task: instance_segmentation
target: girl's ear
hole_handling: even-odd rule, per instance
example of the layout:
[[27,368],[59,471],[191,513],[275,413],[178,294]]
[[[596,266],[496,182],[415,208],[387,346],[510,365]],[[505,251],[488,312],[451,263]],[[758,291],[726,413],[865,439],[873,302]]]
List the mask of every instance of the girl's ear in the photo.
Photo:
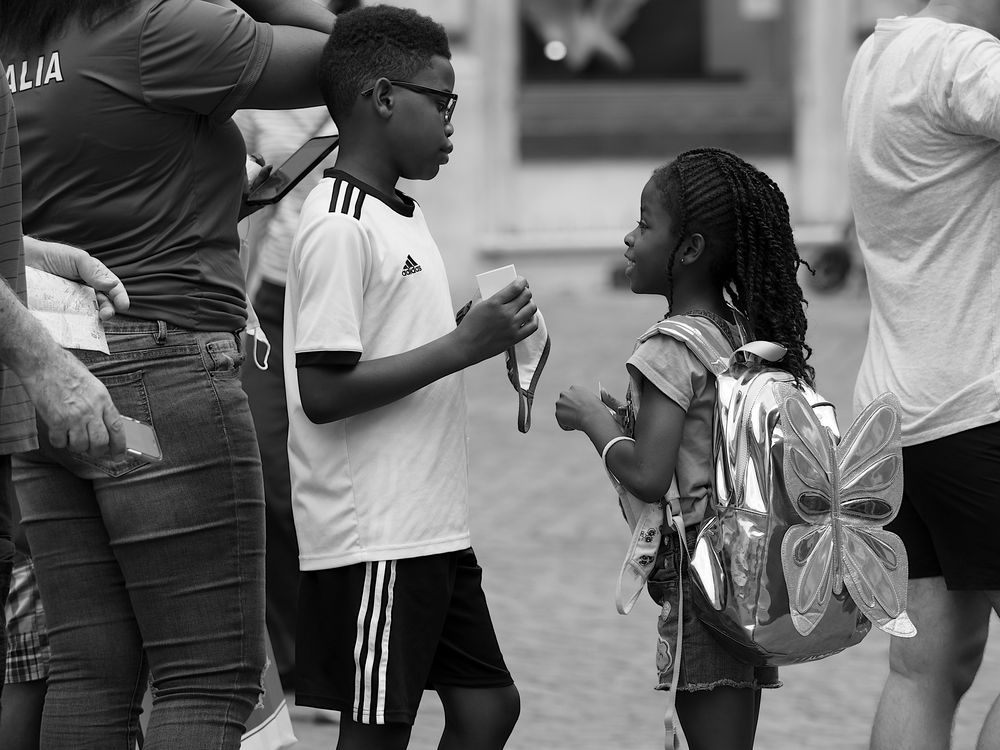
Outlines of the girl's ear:
[[678,260],[685,265],[690,265],[696,262],[705,253],[706,243],[704,236],[700,233],[692,233],[686,237],[682,243],[678,253]]

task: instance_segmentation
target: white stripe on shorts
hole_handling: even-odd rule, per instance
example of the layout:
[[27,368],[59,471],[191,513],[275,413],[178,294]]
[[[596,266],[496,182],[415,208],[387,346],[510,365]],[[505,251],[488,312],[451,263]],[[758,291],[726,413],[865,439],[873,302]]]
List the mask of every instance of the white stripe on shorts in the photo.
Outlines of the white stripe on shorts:
[[358,615],[356,645],[354,650],[355,664],[355,682],[353,712],[353,719],[360,723],[385,724],[386,680],[389,655],[389,638],[391,630],[393,595],[396,567],[395,561],[370,561],[365,563],[365,581]]

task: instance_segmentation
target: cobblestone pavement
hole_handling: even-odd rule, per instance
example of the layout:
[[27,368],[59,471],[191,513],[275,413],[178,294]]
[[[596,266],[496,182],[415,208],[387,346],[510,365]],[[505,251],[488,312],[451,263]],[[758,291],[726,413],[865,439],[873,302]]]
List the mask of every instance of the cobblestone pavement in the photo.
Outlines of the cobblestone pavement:
[[[575,382],[596,388],[598,379],[614,393],[624,392],[624,364],[635,337],[662,314],[663,300],[633,295],[601,285],[561,285],[558,275],[527,274],[552,337],[552,352],[536,393],[530,433],[517,432],[517,400],[500,359],[482,363],[468,372],[467,385],[470,405],[474,544],[485,571],[485,586],[506,658],[522,695],[522,715],[508,746],[509,750],[641,750],[662,748],[663,694],[653,691],[656,609],[645,597],[627,618],[616,614],[613,585],[629,537],[595,452],[582,433],[563,433],[554,422],[554,403],[560,390]],[[777,750],[863,750],[887,668],[888,638],[876,631],[857,647],[823,661],[782,669],[783,689],[765,692],[756,747]],[[810,336],[819,389],[839,407],[842,427],[849,423],[851,390],[861,354],[868,307],[865,295],[854,287],[830,296],[811,295]],[[959,709],[954,749],[973,750],[977,729],[1000,685],[1000,640],[994,633],[977,682]],[[427,692],[409,746],[415,750],[435,749],[442,721],[437,695]],[[297,707],[292,711],[301,750],[333,750],[337,726],[311,722]]]

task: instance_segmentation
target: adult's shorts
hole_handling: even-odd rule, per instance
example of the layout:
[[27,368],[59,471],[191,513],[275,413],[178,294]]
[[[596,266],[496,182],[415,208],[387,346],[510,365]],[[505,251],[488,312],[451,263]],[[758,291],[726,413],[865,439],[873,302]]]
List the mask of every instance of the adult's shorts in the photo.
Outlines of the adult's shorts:
[[910,579],[943,576],[949,590],[1000,590],[1000,555],[996,542],[1000,531],[1000,422],[975,428],[921,444],[903,448],[904,489],[900,512],[885,528],[899,535],[906,547]]

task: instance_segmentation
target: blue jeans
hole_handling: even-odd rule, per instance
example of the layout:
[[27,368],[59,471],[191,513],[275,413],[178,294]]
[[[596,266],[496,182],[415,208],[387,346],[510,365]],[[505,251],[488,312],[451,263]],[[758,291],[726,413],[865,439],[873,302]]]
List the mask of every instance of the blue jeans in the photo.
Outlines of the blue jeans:
[[239,334],[194,332],[151,321],[118,316],[104,325],[111,353],[77,352],[81,359],[105,383],[120,413],[154,425],[164,457],[158,464],[132,455],[119,461],[92,459],[52,448],[40,422],[40,450],[15,458],[14,476],[50,632],[52,661],[43,719],[41,747],[48,750],[134,750],[141,702],[150,676],[153,702],[145,739],[145,750],[238,749],[246,720],[258,700],[264,664],[264,508],[260,461],[252,420],[240,380],[243,352]]

